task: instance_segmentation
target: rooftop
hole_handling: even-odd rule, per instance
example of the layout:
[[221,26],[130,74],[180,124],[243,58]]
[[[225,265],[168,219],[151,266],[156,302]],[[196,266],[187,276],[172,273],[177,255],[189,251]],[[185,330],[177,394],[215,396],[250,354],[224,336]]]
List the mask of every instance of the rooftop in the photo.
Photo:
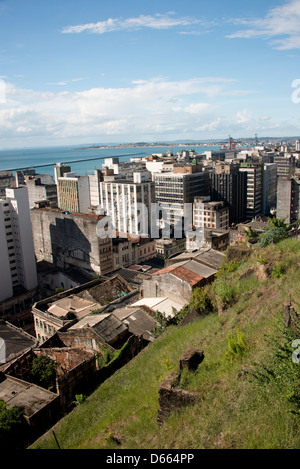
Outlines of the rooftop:
[[24,331],[9,323],[4,321],[0,321],[0,338],[2,338],[5,343],[5,347],[6,357],[5,361],[6,363],[22,354],[27,350],[36,346],[37,342],[36,338],[30,335]]
[[30,417],[40,410],[47,404],[56,399],[57,399],[57,395],[45,389],[35,385],[4,374],[0,374],[0,399],[4,401],[8,406],[10,408],[16,406],[24,408],[24,412],[26,416]]
[[142,307],[127,307],[123,308],[115,309],[112,314],[128,326],[130,332],[137,336],[142,336],[149,341],[153,341],[154,337],[153,333],[158,324],[150,314]]
[[200,281],[204,279],[205,278],[201,275],[197,274],[194,270],[192,270],[186,266],[187,262],[183,264],[176,264],[167,268],[160,270],[152,275],[152,276],[161,275],[169,273],[177,277],[193,286],[197,285]]
[[87,316],[76,324],[71,327],[70,330],[80,329],[88,327],[91,327],[103,340],[109,344],[114,341],[118,339],[119,335],[127,332],[128,328],[124,323],[115,316],[110,313],[106,314],[99,314],[91,315]]
[[137,307],[146,306],[154,311],[158,311],[163,314],[167,316],[173,316],[174,314],[173,310],[180,311],[187,303],[185,300],[180,303],[176,300],[176,301],[171,298],[165,297],[153,297],[151,298],[143,298],[132,304],[131,307]]

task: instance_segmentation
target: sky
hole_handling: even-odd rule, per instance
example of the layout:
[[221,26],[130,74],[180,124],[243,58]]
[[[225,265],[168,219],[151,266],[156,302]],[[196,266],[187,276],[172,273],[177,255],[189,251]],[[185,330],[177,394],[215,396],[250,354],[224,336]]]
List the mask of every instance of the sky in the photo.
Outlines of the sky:
[[0,0],[0,149],[42,146],[194,140],[227,139],[229,134],[234,138],[300,136],[300,0],[185,0],[142,0],[52,0]]

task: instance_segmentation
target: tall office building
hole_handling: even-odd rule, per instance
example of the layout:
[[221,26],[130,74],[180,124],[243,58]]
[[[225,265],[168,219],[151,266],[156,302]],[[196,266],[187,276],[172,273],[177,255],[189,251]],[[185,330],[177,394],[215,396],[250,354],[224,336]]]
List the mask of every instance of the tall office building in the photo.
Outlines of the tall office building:
[[34,252],[33,239],[29,207],[28,192],[26,186],[14,189],[6,189],[6,197],[0,200],[0,243],[1,247],[0,256],[0,302],[13,297],[21,287],[28,291],[34,290],[37,286],[37,277],[35,257]]
[[240,168],[240,172],[243,172],[247,173],[247,201],[246,216],[249,221],[263,214],[263,165],[260,163],[241,163]]
[[225,206],[229,208],[229,225],[236,224],[246,221],[246,215],[247,185],[247,174],[239,171],[239,165],[227,164],[217,164],[214,173],[210,173],[211,196],[211,200],[216,201],[224,201]]
[[277,197],[277,165],[273,163],[265,163],[263,169],[263,215],[269,215],[272,209],[276,209]]
[[185,215],[184,208],[184,204],[191,204],[191,208],[194,201],[194,197],[199,196],[209,196],[210,191],[209,180],[209,173],[203,170],[201,166],[193,165],[188,165],[175,167],[172,172],[160,173],[154,174],[155,190],[155,200],[167,213],[170,212],[168,223],[175,226],[180,223]]

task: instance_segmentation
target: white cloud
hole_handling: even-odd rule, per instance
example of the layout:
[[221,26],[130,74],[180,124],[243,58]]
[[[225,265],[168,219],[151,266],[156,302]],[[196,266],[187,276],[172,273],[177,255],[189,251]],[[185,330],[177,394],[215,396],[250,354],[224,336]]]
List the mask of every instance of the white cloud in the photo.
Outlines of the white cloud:
[[153,16],[149,15],[142,15],[135,17],[125,19],[121,18],[110,18],[104,21],[100,21],[95,23],[90,23],[78,25],[73,25],[63,28],[62,33],[66,34],[73,33],[81,33],[85,31],[98,34],[103,34],[108,32],[125,30],[126,31],[144,28],[159,29],[168,29],[179,26],[188,26],[199,23],[200,21],[191,17],[187,17],[175,18],[172,12],[164,15],[158,14]]
[[244,111],[238,111],[237,114],[237,122],[240,124],[244,124],[249,122],[252,118],[252,113],[246,109],[242,110]]
[[291,0],[280,6],[271,9],[264,18],[248,19],[236,19],[232,20],[233,23],[248,26],[248,28],[239,30],[236,32],[227,36],[230,38],[262,38],[271,40],[271,44],[277,49],[283,50],[300,48],[300,0]]
[[186,107],[185,106],[185,110],[187,113],[194,114],[199,114],[207,110],[211,107],[211,105],[207,103],[193,103]]
[[[48,142],[61,141],[65,139],[99,140],[111,135],[124,141],[130,138],[138,139],[174,138],[181,134],[188,128],[190,133],[209,132],[222,127],[225,118],[219,116],[219,108],[222,104],[221,97],[237,92],[235,80],[219,77],[201,77],[184,80],[172,81],[162,77],[157,77],[147,80],[134,80],[128,87],[112,88],[99,87],[75,92],[66,90],[41,92],[18,88],[7,82],[7,98],[5,103],[0,105],[0,141],[12,141],[19,136],[33,140],[38,138]],[[248,113],[242,110],[238,117],[239,122],[246,124]]]

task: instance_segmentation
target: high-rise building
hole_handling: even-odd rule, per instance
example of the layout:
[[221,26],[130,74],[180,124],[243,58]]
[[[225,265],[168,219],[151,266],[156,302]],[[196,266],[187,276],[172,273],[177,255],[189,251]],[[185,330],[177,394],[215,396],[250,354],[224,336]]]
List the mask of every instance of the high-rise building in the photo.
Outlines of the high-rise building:
[[300,218],[300,177],[286,178],[278,178],[277,193],[277,203],[276,218],[284,218],[287,224],[297,223]]
[[150,223],[151,204],[154,202],[154,185],[150,178],[150,172],[135,172],[132,180],[120,179],[116,179],[112,176],[100,183],[100,208],[104,209],[107,216],[111,217],[112,226],[115,231],[121,234],[149,235],[151,230]]
[[65,173],[63,177],[58,177],[57,185],[58,201],[58,205],[61,210],[74,213],[88,213],[90,205],[89,180],[88,176],[78,176],[74,173]]
[[246,216],[249,221],[263,214],[263,202],[262,198],[263,194],[263,165],[260,163],[255,163],[241,163],[239,171],[247,173],[247,201]]
[[265,163],[263,169],[263,215],[269,215],[272,210],[276,208],[277,196],[277,165],[273,163]]
[[295,150],[298,152],[300,152],[300,140],[296,140],[295,145]]
[[191,204],[192,205],[196,196],[209,196],[210,191],[209,180],[209,173],[200,166],[195,165],[175,166],[172,172],[160,173],[154,174],[155,190],[155,200],[166,213],[169,213],[168,223],[175,226],[181,223],[185,215],[184,208],[185,210],[184,204]]
[[229,208],[229,225],[241,223],[246,220],[247,181],[247,174],[239,171],[239,165],[231,164],[217,164],[214,172],[210,173],[211,196],[211,200],[216,201],[224,201],[225,206]]
[[0,302],[5,300],[14,296],[21,287],[27,291],[33,291],[37,286],[37,275],[30,215],[28,195],[28,191],[26,187],[11,189],[6,189],[6,197],[0,200],[0,243],[1,247],[0,256]]
[[277,166],[277,173],[278,177],[284,177],[288,178],[292,176],[296,168],[296,159],[294,156],[281,154],[279,155],[274,156],[274,162]]

